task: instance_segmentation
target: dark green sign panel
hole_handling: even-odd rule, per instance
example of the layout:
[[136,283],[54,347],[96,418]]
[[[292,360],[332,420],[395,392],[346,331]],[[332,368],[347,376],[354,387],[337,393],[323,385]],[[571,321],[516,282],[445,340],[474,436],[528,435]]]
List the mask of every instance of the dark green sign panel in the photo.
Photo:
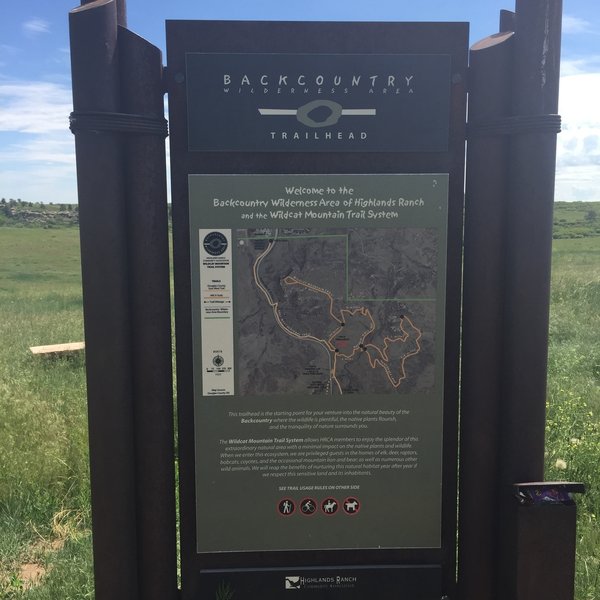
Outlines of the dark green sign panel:
[[441,515],[445,288],[448,175],[378,175],[191,175],[189,179],[195,396],[198,552],[372,548],[435,548],[441,545]]

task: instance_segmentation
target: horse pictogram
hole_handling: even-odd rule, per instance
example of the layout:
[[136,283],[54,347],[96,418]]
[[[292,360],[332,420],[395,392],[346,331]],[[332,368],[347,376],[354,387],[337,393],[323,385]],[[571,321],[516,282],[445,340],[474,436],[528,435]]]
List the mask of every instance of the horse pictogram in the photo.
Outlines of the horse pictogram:
[[322,503],[321,507],[323,512],[328,515],[334,515],[337,511],[339,506],[338,501],[334,498],[326,498]]

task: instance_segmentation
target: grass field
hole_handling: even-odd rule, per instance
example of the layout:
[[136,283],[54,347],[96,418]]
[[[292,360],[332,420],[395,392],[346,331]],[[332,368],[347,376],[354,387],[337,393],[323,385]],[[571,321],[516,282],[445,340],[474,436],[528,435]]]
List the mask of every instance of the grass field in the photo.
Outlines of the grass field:
[[600,236],[600,202],[556,202],[554,206],[554,239],[573,239],[587,237],[595,237]]
[[[71,600],[93,597],[84,366],[83,359],[49,360],[31,357],[29,346],[83,340],[78,240],[77,228],[37,229],[0,227],[0,341],[0,579],[0,599]],[[600,237],[554,240],[552,301],[550,330],[547,441],[547,479],[584,480],[589,492],[580,500],[577,567],[577,599],[584,600],[600,599],[600,477],[598,473],[600,455]],[[581,206],[561,224],[564,228],[589,225]]]
[[588,491],[579,499],[577,565],[577,600],[596,600],[600,598],[600,237],[587,238],[555,240],[553,250],[553,273],[551,299],[548,394],[546,446],[547,452],[546,480],[561,479],[584,482]]
[[[0,228],[0,306],[2,313],[0,324],[0,519],[0,598],[9,599],[22,597],[48,600],[79,599],[93,596],[91,577],[91,538],[89,522],[89,482],[87,462],[87,429],[83,359],[47,360],[32,357],[28,346],[83,340],[78,229],[20,229]],[[41,578],[43,585],[33,585]]]

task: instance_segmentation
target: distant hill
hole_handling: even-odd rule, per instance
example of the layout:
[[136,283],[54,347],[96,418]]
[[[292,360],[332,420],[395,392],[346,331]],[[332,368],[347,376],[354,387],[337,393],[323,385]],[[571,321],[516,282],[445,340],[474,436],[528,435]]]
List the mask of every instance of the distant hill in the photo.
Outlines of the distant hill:
[[21,227],[37,227],[44,228],[67,227],[78,226],[79,221],[78,204],[55,204],[51,203],[47,204],[26,202],[19,200],[1,198],[0,203],[0,226]]

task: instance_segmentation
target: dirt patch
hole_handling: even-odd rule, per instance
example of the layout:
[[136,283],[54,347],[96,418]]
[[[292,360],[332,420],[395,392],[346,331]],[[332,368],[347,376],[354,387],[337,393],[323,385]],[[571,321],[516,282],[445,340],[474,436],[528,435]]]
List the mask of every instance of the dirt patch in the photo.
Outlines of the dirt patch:
[[40,554],[46,554],[50,552],[56,552],[60,550],[64,547],[66,540],[63,538],[60,538],[52,540],[41,539],[32,544],[28,553],[36,556]]
[[23,588],[27,590],[32,588],[39,584],[39,583],[46,573],[46,570],[43,566],[36,563],[28,563],[21,565],[19,577],[23,584]]
[[51,569],[52,565],[45,566],[39,562],[46,563],[45,558],[53,553],[61,550],[65,544],[66,539],[57,539],[51,540],[39,539],[28,547],[27,551],[23,553],[22,557],[26,562],[19,564],[13,564],[11,570],[12,574],[0,571],[0,596],[8,589],[18,589],[24,591],[29,590],[41,584],[43,579]]
[[23,547],[18,557],[10,561],[0,561],[0,598],[5,597],[4,592],[25,591],[30,590],[39,585],[52,569],[53,555],[64,548],[66,541],[75,539],[86,534],[87,530],[83,528],[84,519],[80,511],[64,510],[54,514],[51,526],[52,533],[46,537],[33,528],[38,538]]

